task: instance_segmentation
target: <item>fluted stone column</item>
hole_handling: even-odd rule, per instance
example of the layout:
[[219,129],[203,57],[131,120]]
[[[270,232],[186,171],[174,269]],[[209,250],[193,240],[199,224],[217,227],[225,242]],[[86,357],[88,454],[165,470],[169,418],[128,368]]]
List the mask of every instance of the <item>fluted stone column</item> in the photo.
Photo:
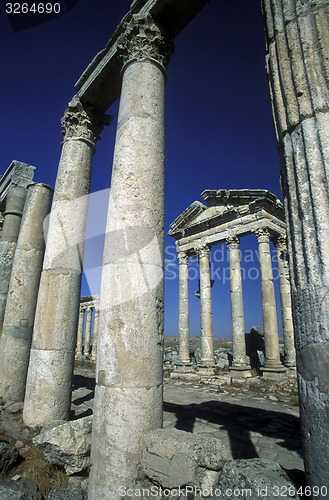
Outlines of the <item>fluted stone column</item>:
[[267,36],[267,65],[277,138],[282,161],[282,185],[287,225],[288,247],[297,358],[301,423],[306,475],[310,486],[329,486],[329,456],[328,452],[329,432],[328,412],[329,402],[329,250],[329,186],[328,182],[329,160],[329,88],[328,84],[329,66],[328,54],[329,38],[329,0],[310,1],[291,0],[283,5],[277,0],[267,1],[263,5]]
[[261,286],[262,308],[264,332],[265,354],[265,366],[262,368],[263,372],[263,376],[278,374],[278,376],[286,371],[280,360],[279,340],[277,318],[275,294],[274,288],[270,247],[270,234],[268,230],[264,228],[256,231],[258,244],[260,271]]
[[0,333],[1,333],[5,311],[8,291],[14,256],[16,248],[26,196],[27,190],[14,184],[10,189],[6,197],[6,208],[4,214],[4,219],[0,243]]
[[42,184],[33,184],[28,189],[16,250],[14,256],[2,333],[0,340],[1,361],[0,366],[0,394],[6,401],[24,401],[25,388],[36,305],[45,247],[43,228],[43,223],[50,210],[53,191],[52,187]]
[[286,237],[278,237],[274,242],[276,247],[278,258],[278,264],[280,284],[280,293],[281,303],[282,319],[284,339],[284,350],[285,356],[284,365],[290,368],[296,367],[296,355],[294,339],[294,332],[291,301],[291,290],[288,263]]
[[232,376],[243,377],[251,377],[250,367],[246,362],[246,347],[244,321],[244,310],[242,284],[242,280],[240,258],[240,239],[236,236],[229,236],[226,241],[229,249],[230,269],[230,286],[231,306],[232,326],[233,348],[233,362],[230,368]]
[[83,354],[83,346],[84,326],[84,321],[85,309],[81,307],[80,307],[77,336],[76,351],[76,356],[80,358]]
[[212,305],[211,290],[210,267],[210,248],[206,245],[204,245],[195,249],[199,260],[200,276],[200,323],[201,329],[200,333],[201,347],[201,358],[200,362],[201,366],[210,367],[214,366],[213,345],[212,322]]
[[99,306],[96,305],[95,308],[94,322],[93,331],[92,351],[91,357],[92,361],[96,361],[97,357],[97,344],[98,340],[99,322]]
[[179,359],[180,363],[186,364],[190,364],[189,343],[189,300],[188,277],[188,255],[184,252],[178,251],[179,273]]
[[83,244],[88,202],[90,180],[92,159],[95,149],[95,143],[104,123],[104,116],[85,106],[75,97],[70,103],[62,121],[64,132],[64,139],[55,188],[54,201],[50,217],[45,256],[38,297],[23,415],[24,423],[29,426],[42,426],[54,420],[67,419],[70,411],[72,384],[72,379],[79,311],[81,282],[81,264],[83,260]]
[[84,356],[89,356],[90,346],[91,337],[92,319],[92,315],[93,309],[92,307],[88,307],[86,313],[86,325],[85,329],[84,348]]
[[145,432],[162,427],[162,368],[163,346],[163,275],[164,199],[164,102],[165,68],[168,58],[168,44],[160,29],[150,17],[145,18],[134,16],[117,43],[123,58],[122,85],[112,176],[105,243],[100,304],[100,323],[96,370],[96,386],[94,408],[92,440],[92,466],[90,480],[89,499],[117,498],[119,487],[129,487],[139,475]]

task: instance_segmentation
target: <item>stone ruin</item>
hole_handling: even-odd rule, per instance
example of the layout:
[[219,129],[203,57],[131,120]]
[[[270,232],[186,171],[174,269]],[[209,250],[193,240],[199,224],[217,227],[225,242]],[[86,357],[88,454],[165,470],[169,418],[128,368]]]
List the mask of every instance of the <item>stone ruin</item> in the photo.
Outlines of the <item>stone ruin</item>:
[[[242,284],[242,277],[239,246],[240,238],[248,234],[253,234],[257,237],[259,254],[265,350],[265,365],[262,369],[264,378],[277,378],[282,376],[288,367],[295,367],[295,352],[290,290],[286,243],[286,233],[283,206],[275,196],[267,191],[259,190],[205,190],[201,195],[208,206],[195,200],[171,225],[169,234],[175,238],[179,265],[179,361],[176,366],[186,369],[191,365],[189,350],[188,256],[198,256],[200,272],[200,304],[201,326],[200,330],[201,354],[199,369],[212,373],[214,366],[214,360],[212,326],[212,309],[210,263],[210,250],[217,244],[225,242],[229,250],[233,351],[233,361],[230,367],[231,377],[251,377],[250,366],[246,361],[246,349]],[[279,340],[270,248],[270,238],[274,243],[277,249],[280,280],[280,290],[285,348],[284,368],[280,359]]]
[[[71,217],[72,202],[89,193],[92,158],[101,129],[112,120],[103,113],[120,97],[120,103],[106,234],[99,312],[99,334],[97,346],[96,386],[92,438],[92,462],[89,491],[89,499],[115,499],[120,486],[133,486],[140,478],[145,438],[162,427],[163,250],[164,92],[167,64],[172,53],[174,38],[205,4],[207,0],[135,0],[103,51],[98,54],[76,84],[76,94],[69,104],[62,121],[64,137],[48,231],[47,244],[42,265],[41,221],[49,210],[51,190],[42,184],[29,187],[20,235],[23,243],[17,241],[25,193],[19,185],[8,190],[1,239],[1,274],[8,277],[1,281],[1,300],[7,296],[6,311],[2,313],[2,332],[1,395],[20,401],[25,391],[23,419],[27,426],[43,426],[56,420],[68,420],[71,401],[72,377],[78,327],[81,278],[81,249],[75,244],[67,248],[66,237],[69,233],[72,242],[83,241],[87,210],[82,209],[79,220]],[[281,175],[286,222],[302,428],[306,476],[310,487],[329,486],[328,365],[329,264],[328,253],[328,127],[329,123],[328,0],[262,0],[266,40],[266,63],[276,136],[281,159]],[[207,365],[211,357],[208,260],[209,247],[213,242],[206,235],[194,246],[178,244],[181,263],[181,311],[187,298],[183,291],[184,270],[190,250],[198,253],[201,271],[203,363]],[[236,287],[232,292],[232,305],[241,317],[238,259],[238,231],[221,234],[229,246]],[[269,236],[277,236],[283,241],[283,231],[274,229],[266,219],[257,235],[262,260],[263,280],[270,283],[268,252]],[[267,371],[282,370],[278,357],[273,317],[267,335]],[[244,370],[239,326],[234,325],[235,367]],[[186,348],[186,321],[181,314],[181,362],[188,362]],[[268,322],[273,308],[272,292],[269,286],[263,309]],[[11,278],[19,267],[19,285],[14,286]],[[18,304],[27,307],[22,318],[18,312]],[[204,462],[204,455],[195,455],[200,467]],[[28,372],[26,362],[30,345]],[[23,292],[27,282],[29,293]]]

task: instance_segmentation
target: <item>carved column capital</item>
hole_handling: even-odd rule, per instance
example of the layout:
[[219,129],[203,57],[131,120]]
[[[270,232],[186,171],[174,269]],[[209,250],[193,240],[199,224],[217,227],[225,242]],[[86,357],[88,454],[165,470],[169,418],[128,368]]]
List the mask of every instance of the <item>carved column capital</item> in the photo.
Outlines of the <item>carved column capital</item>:
[[279,236],[273,240],[274,243],[276,248],[278,251],[283,253],[284,255],[287,251],[287,240],[285,236],[281,235]]
[[64,141],[69,139],[84,140],[94,146],[95,144],[100,138],[99,136],[104,126],[110,124],[112,120],[112,116],[104,114],[95,110],[92,106],[87,106],[83,105],[78,97],[75,95],[68,105],[68,107],[61,121],[62,133],[64,136]]
[[150,60],[158,64],[162,70],[165,70],[170,57],[173,52],[173,44],[172,40],[165,36],[163,32],[150,15],[142,16],[137,14],[132,16],[131,21],[125,25],[125,32],[117,39],[117,46],[119,53],[123,60],[123,66],[133,61],[137,61]]
[[256,230],[255,229],[255,234],[259,243],[269,243],[270,241],[270,233],[268,229],[269,228],[260,228]]
[[207,257],[209,258],[210,253],[210,249],[208,245],[205,244],[205,245],[200,246],[195,248],[195,251],[199,259],[203,257]]
[[180,265],[188,264],[188,254],[186,252],[182,251],[178,251],[177,256],[179,264]]
[[240,245],[240,239],[238,236],[234,235],[235,236],[231,235],[233,236],[229,236],[226,238],[226,242],[230,250],[233,249],[239,249]]

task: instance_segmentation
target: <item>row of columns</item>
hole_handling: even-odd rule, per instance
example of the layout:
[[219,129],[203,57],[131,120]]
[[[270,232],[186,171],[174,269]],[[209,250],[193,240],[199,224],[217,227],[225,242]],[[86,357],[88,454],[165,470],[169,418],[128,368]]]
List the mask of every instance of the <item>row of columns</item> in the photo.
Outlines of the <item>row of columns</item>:
[[[92,463],[89,498],[116,498],[120,485],[131,486],[139,476],[145,432],[162,427],[163,282],[164,194],[164,90],[167,64],[173,49],[171,41],[150,16],[134,16],[116,42],[119,58],[122,64],[122,84],[105,242],[99,318],[101,335],[98,340],[98,348],[92,441]],[[12,273],[11,299],[16,301],[16,312],[12,314],[8,300],[0,349],[6,362],[1,363],[0,386],[1,395],[14,400],[24,400],[23,422],[30,427],[43,426],[50,422],[69,418],[75,353],[89,352],[93,310],[87,308],[84,342],[82,314],[79,309],[84,238],[92,162],[96,142],[104,125],[109,124],[110,118],[73,97],[62,120],[64,138],[49,222],[47,242],[44,257],[40,239],[32,243],[32,233],[16,255],[27,269],[30,265],[22,256],[23,250],[40,265],[27,280],[30,288],[14,285],[25,274]],[[9,194],[2,236],[5,254],[15,247],[24,200],[17,195],[12,202]],[[31,295],[30,311],[17,315],[17,306],[28,302],[22,294]],[[49,207],[44,206],[34,218],[39,225]],[[1,281],[0,299],[7,291]],[[96,310],[94,322],[95,334],[98,318]],[[34,232],[36,237],[41,235],[39,226]],[[6,217],[13,219],[6,225]]]
[[[256,234],[258,242],[264,331],[265,355],[266,360],[263,369],[264,374],[269,373],[281,373],[285,371],[280,359],[276,304],[273,280],[271,255],[270,250],[270,233],[266,228],[257,230]],[[230,274],[230,287],[233,343],[233,361],[231,369],[246,375],[250,368],[246,361],[246,353],[241,265],[240,261],[239,236],[229,236],[226,240],[229,250]],[[200,273],[200,316],[201,366],[213,366],[214,362],[213,351],[212,326],[211,282],[210,271],[210,248],[206,245],[194,248],[199,261]],[[289,278],[287,264],[286,247],[285,238],[279,236],[275,241],[278,254],[280,282],[281,304],[283,323],[285,354],[285,365],[290,367],[295,366],[295,356]],[[190,364],[189,345],[188,265],[188,253],[179,250],[178,254],[179,268],[179,354],[180,364]]]
[[97,346],[97,342],[99,318],[99,307],[94,304],[93,305],[85,304],[80,303],[79,321],[78,326],[76,349],[76,357],[79,358],[83,356],[88,358],[90,357],[92,361],[96,361]]
[[[5,212],[5,232],[2,236],[4,243],[8,242],[8,234],[11,234],[11,239],[18,242],[15,246],[15,252],[7,262],[7,269],[10,268],[9,282],[7,286],[6,304],[0,339],[0,350],[2,354],[2,360],[0,366],[0,395],[8,401],[24,401],[26,381],[38,291],[45,247],[44,229],[43,224],[50,210],[53,192],[50,186],[38,183],[28,186],[22,219],[20,210],[14,213],[10,210]],[[7,196],[7,205],[22,206],[22,192],[11,188]],[[17,218],[11,226],[12,218],[9,222],[10,232],[6,230],[7,219],[7,213]],[[16,204],[12,203],[17,194]]]
[[[161,282],[148,280],[148,291],[139,295],[136,271],[141,265],[142,245],[151,274],[159,275],[158,253],[148,252],[150,231],[162,249],[163,231],[163,104],[165,69],[170,51],[167,39],[152,19],[133,16],[117,46],[122,58],[122,85],[110,204],[117,210],[108,214],[108,236],[105,247],[100,320],[99,355],[96,368],[97,376],[89,499],[116,498],[119,486],[130,487],[138,477],[145,431],[161,426],[162,400],[162,362],[161,358],[163,314]],[[282,159],[282,180],[289,238],[289,249],[297,343],[302,430],[307,478],[311,486],[329,485],[329,456],[327,452],[329,429],[327,424],[328,392],[328,252],[328,115],[328,0],[316,2],[295,0],[262,0],[267,40],[267,65],[278,144]],[[88,194],[91,162],[95,142],[105,119],[75,98],[66,116],[65,136],[55,191],[55,200],[58,204],[51,216],[45,261],[41,277],[23,416],[26,424],[33,426],[68,417],[79,305],[81,276],[79,243],[83,240],[84,218],[66,202]],[[204,307],[203,312],[204,360],[208,360],[211,344],[206,329],[210,327],[208,277],[204,276]],[[127,238],[127,226],[133,227],[140,234],[140,228],[148,228],[138,245]],[[278,364],[273,329],[268,341],[273,352],[268,354],[268,366]],[[266,295],[267,305],[263,307],[264,323],[273,315],[271,286]],[[124,234],[125,252],[120,260],[115,253],[117,237],[121,230]],[[263,234],[261,264],[266,267],[268,242]],[[270,282],[269,269],[263,269],[262,282]],[[74,244],[67,249],[67,243],[73,235]],[[116,298],[115,304],[108,304],[108,297]]]

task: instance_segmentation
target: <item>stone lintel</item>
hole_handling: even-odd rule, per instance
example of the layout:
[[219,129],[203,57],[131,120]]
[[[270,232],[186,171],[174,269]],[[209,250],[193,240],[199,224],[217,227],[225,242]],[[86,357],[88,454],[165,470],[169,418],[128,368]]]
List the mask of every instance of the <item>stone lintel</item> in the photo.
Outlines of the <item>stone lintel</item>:
[[227,237],[233,234],[240,237],[251,234],[257,229],[265,227],[270,230],[271,236],[278,235],[285,235],[286,227],[284,222],[263,211],[256,217],[255,214],[249,214],[242,218],[233,220],[228,223],[220,224],[210,229],[203,225],[199,225],[195,234],[188,234],[183,236],[179,235],[173,236],[179,238],[179,250],[192,254],[195,246],[196,242],[202,239],[203,242],[211,246],[226,241]]
[[[205,235],[209,235],[230,229],[241,236],[252,232],[263,224],[262,219],[266,220],[270,230],[272,230],[272,236],[281,236],[285,235],[285,227],[284,212],[282,206],[278,209],[273,203],[266,200],[259,199],[247,204],[236,206],[230,205],[226,206],[218,204],[208,207],[197,201],[193,203],[179,216],[171,223],[168,234],[176,239],[182,239],[188,237],[196,237],[201,231]],[[248,224],[254,224],[255,227],[249,227]]]
[[158,23],[172,36],[176,36],[193,19],[209,0],[138,0],[133,2],[129,11],[121,20],[105,48],[100,52],[96,56],[81,76],[75,85],[78,96],[84,104],[92,105],[99,111],[104,112],[117,100],[120,94],[121,82],[121,74],[122,62],[118,56],[117,39],[124,32],[126,25],[132,18],[132,16],[137,14],[144,15],[150,14],[154,19]]
[[226,189],[212,190],[206,189],[201,193],[201,197],[206,201],[209,206],[214,205],[222,204],[227,205],[240,205],[249,204],[253,201],[264,200],[276,205],[279,208],[284,208],[281,202],[274,194],[267,190],[261,189]]

